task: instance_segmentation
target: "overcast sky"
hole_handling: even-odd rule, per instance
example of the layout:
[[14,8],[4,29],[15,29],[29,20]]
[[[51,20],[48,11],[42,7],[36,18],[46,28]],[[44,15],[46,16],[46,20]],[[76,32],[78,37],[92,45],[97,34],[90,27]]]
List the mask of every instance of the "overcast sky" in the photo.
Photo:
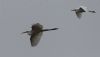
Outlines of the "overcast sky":
[[[0,0],[0,57],[100,57],[100,5],[100,0],[62,0]],[[23,32],[27,30],[28,30],[32,29],[30,28],[32,24],[37,23],[37,22],[42,23],[40,24],[44,25],[44,28],[52,28],[56,27],[60,29],[59,30],[47,32],[44,33],[39,43],[36,47],[31,47],[31,46],[29,38],[31,38],[26,34],[20,34]],[[74,12],[71,12],[71,10],[80,6],[82,6],[80,5],[87,6],[90,10],[94,10],[98,13],[93,14],[89,13],[84,13],[80,21],[76,16]]]

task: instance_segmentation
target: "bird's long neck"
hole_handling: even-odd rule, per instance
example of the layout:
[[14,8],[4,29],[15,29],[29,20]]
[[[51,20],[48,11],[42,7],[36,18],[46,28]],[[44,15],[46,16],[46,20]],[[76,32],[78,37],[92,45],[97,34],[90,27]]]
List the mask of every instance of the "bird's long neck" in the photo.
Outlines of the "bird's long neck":
[[71,11],[77,11],[79,9],[74,9]]
[[41,31],[48,31],[57,30],[59,28],[54,28],[50,29],[44,29]]
[[87,12],[96,13],[95,11],[88,10],[90,11]]

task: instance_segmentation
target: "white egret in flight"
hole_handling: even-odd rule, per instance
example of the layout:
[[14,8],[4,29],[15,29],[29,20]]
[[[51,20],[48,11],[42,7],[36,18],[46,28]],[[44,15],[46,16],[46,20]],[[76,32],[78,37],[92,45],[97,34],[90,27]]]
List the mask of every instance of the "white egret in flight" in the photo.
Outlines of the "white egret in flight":
[[43,32],[48,31],[57,30],[58,28],[47,29],[43,29],[43,25],[42,25],[38,23],[34,24],[33,24],[31,28],[33,29],[30,31],[26,31],[22,33],[27,33],[30,37],[31,46],[33,47],[38,45],[36,44],[40,43],[39,42],[43,33]]
[[78,9],[74,9],[71,11],[75,11],[76,14],[79,19],[81,18],[83,12],[86,12],[97,13],[94,11],[86,9],[88,8],[84,6],[80,6]]

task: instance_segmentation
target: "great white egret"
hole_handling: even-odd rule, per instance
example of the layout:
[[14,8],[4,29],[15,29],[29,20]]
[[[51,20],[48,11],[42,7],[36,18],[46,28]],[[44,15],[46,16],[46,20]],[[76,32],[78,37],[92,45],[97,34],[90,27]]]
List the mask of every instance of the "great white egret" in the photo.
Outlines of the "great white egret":
[[83,12],[86,12],[97,13],[94,11],[86,9],[88,8],[84,6],[80,6],[78,9],[74,9],[71,11],[75,11],[76,14],[79,19],[81,18]]
[[57,30],[58,28],[47,29],[43,29],[43,25],[42,25],[38,23],[34,24],[33,24],[31,28],[33,29],[30,31],[26,31],[22,33],[27,33],[30,37],[31,46],[33,47],[38,45],[36,44],[40,43],[39,42],[44,31],[46,31]]

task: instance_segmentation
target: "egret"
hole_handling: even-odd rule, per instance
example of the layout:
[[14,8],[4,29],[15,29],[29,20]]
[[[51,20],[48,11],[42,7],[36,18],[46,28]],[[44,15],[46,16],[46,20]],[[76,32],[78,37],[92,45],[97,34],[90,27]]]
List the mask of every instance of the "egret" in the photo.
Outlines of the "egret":
[[81,18],[83,12],[87,12],[96,13],[96,12],[92,10],[88,10],[87,7],[83,6],[81,6],[77,9],[73,9],[72,11],[75,11],[76,14],[79,19]]
[[31,31],[26,31],[22,33],[27,33],[30,37],[31,46],[33,47],[38,45],[36,44],[40,43],[39,42],[43,33],[43,32],[48,31],[57,30],[58,28],[47,29],[43,29],[43,25],[39,24],[41,23],[35,23],[37,24],[33,24],[31,28],[32,28]]

